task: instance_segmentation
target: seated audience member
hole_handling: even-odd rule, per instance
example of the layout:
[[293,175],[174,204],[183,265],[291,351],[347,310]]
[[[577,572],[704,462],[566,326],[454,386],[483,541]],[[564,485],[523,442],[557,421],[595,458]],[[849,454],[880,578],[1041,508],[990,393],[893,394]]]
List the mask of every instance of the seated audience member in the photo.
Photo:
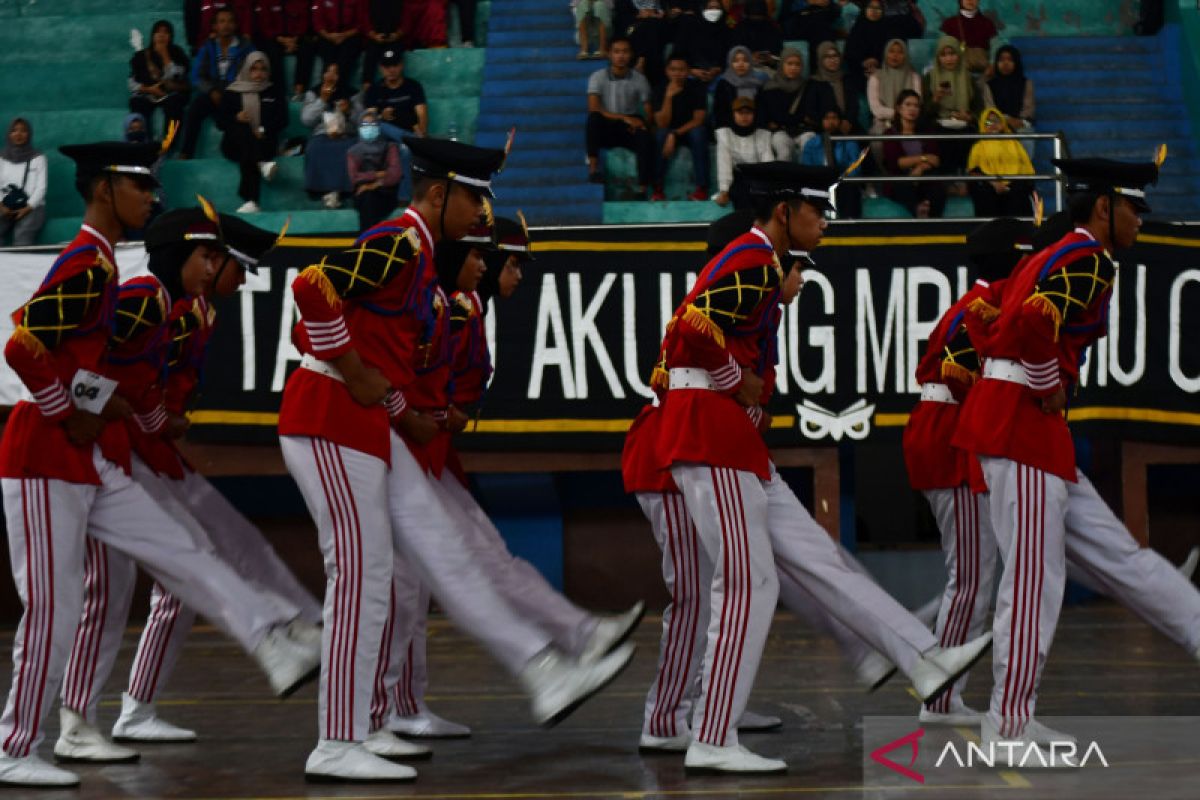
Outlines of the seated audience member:
[[183,126],[180,157],[184,159],[193,158],[201,127],[206,119],[214,114],[219,107],[226,87],[237,75],[243,59],[252,49],[251,42],[237,35],[236,17],[231,9],[219,9],[212,17],[212,28],[213,36],[203,43],[192,62],[190,79],[194,92],[187,110]]
[[398,188],[400,200],[407,200],[407,193],[410,153],[403,140],[404,134],[426,135],[428,126],[428,110],[426,98],[422,85],[416,80],[404,77],[403,51],[398,49],[384,51],[380,59],[381,78],[370,86],[363,97],[364,108],[375,109],[379,115],[378,119],[383,136],[397,146],[403,169],[403,176]]
[[367,9],[365,37],[366,44],[364,49],[361,85],[364,90],[376,81],[380,58],[385,51],[401,51],[403,32],[401,21],[401,4],[393,0],[369,0]]
[[810,111],[804,104],[814,96],[807,89],[808,82],[803,78],[803,58],[799,51],[789,47],[782,50],[780,65],[774,76],[766,82],[756,99],[758,125],[769,132],[775,159],[785,161],[794,160],[796,151],[809,138],[815,134],[809,125]]
[[783,35],[778,23],[769,15],[767,0],[747,0],[744,6],[745,14],[743,18],[734,29],[732,37],[733,44],[744,46],[752,52],[754,65],[761,67],[774,67],[780,56],[784,42]]
[[730,49],[727,56],[727,67],[715,84],[713,90],[712,128],[716,129],[732,125],[732,108],[733,100],[739,97],[755,98],[765,82],[765,76],[753,69],[753,58],[749,49],[739,45]]
[[708,199],[709,176],[709,134],[705,124],[707,113],[707,95],[702,82],[690,76],[686,60],[681,56],[671,55],[666,67],[666,83],[655,90],[652,104],[655,128],[656,176],[652,200],[666,200],[663,187],[670,160],[685,145],[691,152],[696,187],[689,199],[704,200]]
[[[891,28],[891,36],[906,39],[923,38],[926,26],[926,18],[918,6],[917,0],[882,0],[884,9],[884,17]],[[854,0],[863,10],[870,0]]]
[[599,57],[607,57],[610,33],[612,29],[612,11],[611,0],[571,0],[571,5],[576,22],[579,48],[577,58],[582,60],[589,57],[590,30],[594,27],[596,31],[597,46],[590,56]]
[[46,215],[45,205],[48,179],[48,163],[46,157],[33,146],[31,126],[27,120],[17,117],[10,124],[4,149],[0,153],[0,242],[12,232],[12,246],[32,246],[45,223]]
[[477,0],[452,0],[458,11],[460,27],[461,46],[468,48],[473,48],[476,25]]
[[350,180],[354,187],[354,203],[359,215],[359,230],[363,231],[388,218],[397,204],[397,190],[402,174],[398,146],[382,137],[377,114],[373,109],[366,109],[361,116],[358,127],[359,139],[349,150],[347,156],[347,168]]
[[882,66],[886,44],[895,36],[891,33],[892,27],[885,18],[882,0],[870,0],[859,15],[851,29],[846,41],[844,56],[846,67],[846,80],[860,93],[865,93],[869,79]]
[[667,25],[658,0],[635,0],[634,5],[636,13],[628,29],[628,35],[634,54],[634,68],[646,76],[654,89],[662,85],[665,75],[664,53],[667,41],[666,36]]
[[337,63],[333,62],[325,68],[320,86],[306,93],[301,112],[301,122],[312,131],[305,149],[305,191],[313,198],[321,197],[326,208],[335,209],[340,207],[342,195],[349,196],[353,189],[346,167],[346,156],[355,139],[352,102],[339,80]]
[[679,16],[672,41],[672,53],[680,54],[687,58],[693,76],[708,84],[716,78],[726,66],[728,53],[731,46],[732,32],[727,23],[722,0],[706,0],[701,13],[697,15],[686,6]]
[[[983,105],[996,108],[1004,114],[1009,129],[1016,133],[1033,133],[1036,110],[1033,81],[1025,76],[1020,51],[1011,45],[1004,45],[997,49],[992,76],[983,86]],[[1021,142],[1032,159],[1033,140]]]
[[[312,24],[317,40],[317,51],[321,59],[323,71],[330,63],[337,63],[341,82],[348,89],[352,86],[362,51],[366,0],[315,0],[312,7]],[[416,0],[406,0],[405,7]]]
[[132,112],[141,114],[147,125],[152,125],[155,108],[161,108],[164,116],[164,132],[171,121],[178,123],[182,120],[191,89],[188,77],[190,62],[185,52],[175,44],[173,39],[174,31],[170,21],[162,20],[153,23],[149,46],[135,53],[131,59],[129,84],[130,92],[129,107]]
[[279,87],[270,81],[270,64],[265,54],[255,51],[246,56],[235,81],[228,85],[219,110],[223,134],[221,149],[226,158],[238,164],[240,173],[238,194],[246,202],[237,209],[238,213],[258,213],[262,179],[271,180],[274,176],[278,137],[288,123],[287,101]]
[[[199,51],[207,39],[212,38],[215,27],[215,17],[221,10],[228,10],[234,14],[238,32],[248,39],[253,29],[254,0],[200,0],[194,13],[195,28],[187,28],[188,20],[187,10],[185,7],[185,27],[187,31],[188,41],[193,50],[193,54]],[[185,6],[191,4],[185,2]]]
[[997,34],[997,28],[991,19],[979,11],[979,0],[958,0],[958,12],[943,21],[940,29],[942,33],[954,37],[960,44],[964,63],[968,71],[974,75],[982,75],[989,66],[991,41]]
[[882,66],[872,74],[867,86],[867,98],[873,120],[870,132],[874,134],[882,133],[893,125],[896,101],[900,92],[907,89],[921,94],[922,86],[921,78],[911,66],[907,45],[903,39],[895,38],[887,42]]
[[[145,119],[141,114],[133,112],[125,116],[123,123],[123,141],[140,144],[144,144],[153,140]],[[144,228],[128,231],[125,237],[131,241],[142,240],[145,228],[166,209],[166,199],[164,190],[161,185],[154,190],[155,198],[152,203],[152,208],[150,216]],[[153,175],[158,178],[162,163],[166,160],[166,155],[162,154],[150,168]]]
[[[918,177],[929,174],[938,174],[941,163],[939,142],[935,140],[887,140],[884,144],[884,169],[889,175]],[[945,207],[946,193],[943,182],[887,182],[882,184],[887,195],[905,207],[917,218],[941,217]],[[920,123],[922,113],[920,97],[914,90],[905,89],[898,95],[894,124],[886,133],[893,134],[914,135],[931,132]]]
[[845,135],[861,130],[859,122],[860,110],[863,106],[862,96],[845,79],[841,53],[836,44],[828,41],[820,44],[817,51],[818,59],[808,89],[814,96],[810,103],[812,118],[812,127],[818,127],[826,112],[835,106],[842,116],[841,133]]
[[[800,162],[806,165],[835,167],[844,173],[853,165],[861,150],[860,145],[849,141],[833,142],[830,137],[839,134],[842,121],[841,112],[836,108],[832,108],[825,112],[822,122],[822,134],[809,139],[803,147]],[[837,186],[835,193],[837,217],[849,219],[862,217],[862,184],[844,182]],[[851,175],[857,176],[861,174],[861,167],[857,167]]]
[[[979,100],[974,81],[965,67],[958,40],[948,35],[944,35],[938,39],[935,60],[925,77],[923,95],[926,114],[935,121],[944,133],[973,134]],[[944,141],[942,150],[943,168],[951,173],[961,171],[965,163],[970,143],[965,141]]]
[[809,63],[814,65],[818,63],[817,49],[820,43],[838,38],[837,28],[841,15],[841,4],[832,0],[810,0],[799,8],[793,8],[799,0],[785,1],[785,6],[781,12],[781,22],[786,40],[802,40],[808,43],[808,55]]
[[653,139],[648,127],[651,119],[651,90],[645,77],[631,67],[632,50],[627,38],[613,38],[609,51],[610,65],[593,73],[588,82],[588,113],[586,131],[586,146],[589,170],[589,180],[601,183],[604,179],[598,162],[601,148],[621,147],[633,151],[637,159],[639,192],[643,195],[646,186],[653,176]]
[[740,181],[734,181],[734,167],[739,164],[768,162],[774,160],[769,133],[755,124],[755,101],[749,97],[737,97],[732,104],[732,125],[716,130],[717,152],[718,193],[713,199],[718,205],[725,206],[732,201],[735,210],[753,207],[747,187]]
[[[1032,212],[1031,195],[1034,187],[1031,181],[1016,180],[1010,181],[997,180],[993,181],[971,181],[968,185],[975,209],[975,215],[979,217],[1014,216],[1030,216]],[[982,139],[975,142],[970,151],[967,166],[968,173],[974,175],[1006,176],[1035,174],[1027,153],[1018,140],[1004,139]],[[988,108],[981,114],[979,133],[994,135],[1012,132],[1007,125],[1004,114],[996,108]]]
[[286,84],[284,55],[294,55],[296,60],[291,86],[294,99],[301,99],[312,81],[312,72],[317,50],[317,41],[311,25],[310,12],[311,0],[272,0],[255,3],[255,48],[266,54],[276,73],[272,79],[281,84]]

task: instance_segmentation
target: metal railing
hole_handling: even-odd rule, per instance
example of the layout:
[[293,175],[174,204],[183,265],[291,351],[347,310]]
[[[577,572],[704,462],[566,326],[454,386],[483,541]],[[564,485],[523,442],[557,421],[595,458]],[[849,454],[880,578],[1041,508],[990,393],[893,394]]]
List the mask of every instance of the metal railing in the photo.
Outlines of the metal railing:
[[[829,136],[831,142],[920,141],[968,141],[973,142],[987,140],[1049,140],[1053,142],[1053,157],[1058,160],[1067,154],[1066,138],[1061,132],[1049,133],[960,134],[946,133],[903,134],[858,134]],[[1063,209],[1063,185],[1061,172],[1056,166],[1052,174],[1013,175],[1009,176],[980,174],[907,176],[901,175],[871,176],[850,176],[843,179],[842,183],[859,184],[900,183],[912,182],[947,183],[1016,180],[1036,181],[1041,180],[1054,181],[1055,210]],[[835,187],[831,200],[835,210],[835,217],[844,222],[876,222],[886,220],[907,220],[909,217],[873,218],[865,220],[850,220],[836,217],[837,192]],[[969,220],[982,220],[987,218],[973,217]]]

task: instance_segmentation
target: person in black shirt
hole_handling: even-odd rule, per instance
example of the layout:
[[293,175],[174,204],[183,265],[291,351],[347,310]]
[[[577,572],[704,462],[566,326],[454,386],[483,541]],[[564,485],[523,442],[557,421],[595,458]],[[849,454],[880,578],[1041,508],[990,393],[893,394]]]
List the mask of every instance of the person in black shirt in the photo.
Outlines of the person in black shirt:
[[666,200],[662,185],[671,159],[681,144],[685,144],[691,150],[696,188],[689,198],[695,200],[705,200],[708,196],[709,170],[709,151],[707,130],[705,123],[707,112],[707,95],[703,82],[689,76],[689,65],[683,56],[672,55],[665,69],[667,82],[654,91],[652,105],[654,117],[657,159],[655,187],[652,200]]
[[274,159],[279,135],[288,123],[287,101],[279,85],[270,81],[270,65],[266,55],[254,50],[248,55],[239,70],[236,80],[229,84],[217,112],[217,120],[222,131],[221,151],[225,157],[238,163],[241,177],[237,193],[246,202],[237,209],[238,213],[258,213],[262,179],[271,180],[276,170]]
[[733,31],[733,44],[747,46],[753,55],[755,65],[761,67],[774,66],[778,61],[784,41],[782,32],[778,24],[769,14],[766,0],[745,0],[745,16]]
[[156,108],[161,108],[167,123],[182,120],[191,89],[188,78],[190,63],[184,51],[173,42],[173,27],[168,20],[159,20],[153,24],[150,44],[131,58],[129,86],[131,91],[129,105],[131,112],[138,113],[144,117],[148,130],[152,130],[153,115]]
[[808,63],[814,66],[818,63],[817,50],[819,43],[837,38],[836,26],[840,19],[842,10],[841,5],[833,0],[810,0],[800,8],[792,10],[799,0],[786,0],[780,15],[781,22],[785,36],[789,40],[803,40],[809,44]]
[[664,65],[663,54],[665,49],[667,28],[663,13],[658,5],[657,0],[639,0],[636,9],[636,15],[629,27],[628,37],[634,51],[634,67],[646,77],[655,89],[664,83]]
[[395,48],[384,51],[380,58],[382,80],[372,83],[365,93],[363,107],[377,109],[382,122],[402,131],[424,136],[427,130],[428,118],[425,93],[420,83],[412,79],[406,79],[403,75],[404,64],[402,51]]
[[376,73],[382,53],[389,50],[399,51],[402,34],[400,3],[390,0],[370,0],[367,9],[365,41],[361,82],[364,89],[376,81]]
[[721,0],[707,0],[702,12],[696,15],[691,5],[684,6],[676,22],[672,51],[687,58],[692,76],[700,79],[707,84],[717,77],[725,67],[727,54],[731,46],[732,32],[728,25]]

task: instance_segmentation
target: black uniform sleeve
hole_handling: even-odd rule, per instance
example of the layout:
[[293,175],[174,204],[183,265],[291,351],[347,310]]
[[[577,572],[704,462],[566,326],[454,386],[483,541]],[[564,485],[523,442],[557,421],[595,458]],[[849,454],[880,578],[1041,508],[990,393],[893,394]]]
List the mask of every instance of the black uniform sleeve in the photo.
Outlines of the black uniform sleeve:
[[781,278],[775,264],[765,264],[736,271],[715,283],[697,297],[692,305],[726,332],[750,317],[762,301],[779,287]]
[[1070,323],[1072,319],[1086,312],[1090,306],[1110,288],[1115,278],[1116,268],[1111,259],[1102,252],[1098,251],[1075,259],[1044,277],[1039,283],[1027,302],[1040,308],[1054,318],[1059,325]]
[[34,296],[24,307],[22,325],[48,349],[54,350],[68,334],[85,322],[102,300],[103,292],[110,273],[101,264],[96,264]]

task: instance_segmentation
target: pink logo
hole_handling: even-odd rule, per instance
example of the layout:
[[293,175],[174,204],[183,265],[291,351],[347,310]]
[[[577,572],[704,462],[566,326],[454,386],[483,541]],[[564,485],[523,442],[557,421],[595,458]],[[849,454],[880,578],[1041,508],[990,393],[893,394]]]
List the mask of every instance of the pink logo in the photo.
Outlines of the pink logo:
[[[926,732],[922,729],[918,729],[894,741],[878,748],[870,754],[872,760],[910,779],[923,784],[925,780],[924,776],[910,768],[915,764],[918,754],[918,741]],[[892,751],[900,748],[906,744],[911,745],[911,758],[907,766],[895,762],[884,756]]]

